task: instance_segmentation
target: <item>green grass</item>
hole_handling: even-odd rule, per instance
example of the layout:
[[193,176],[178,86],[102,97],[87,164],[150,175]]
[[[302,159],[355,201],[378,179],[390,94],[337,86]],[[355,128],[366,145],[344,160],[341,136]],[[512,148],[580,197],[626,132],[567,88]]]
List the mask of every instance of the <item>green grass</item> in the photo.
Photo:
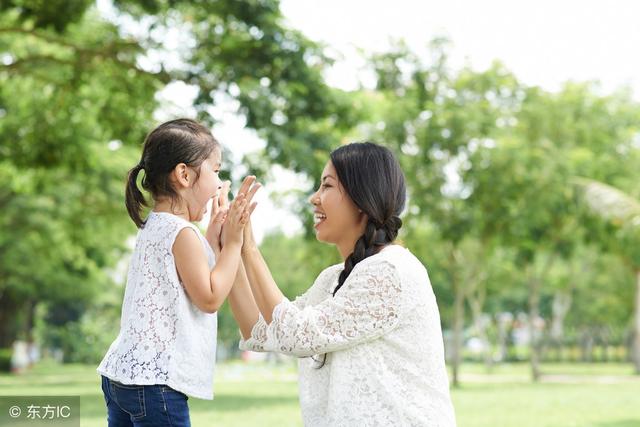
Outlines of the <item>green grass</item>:
[[[466,364],[461,371],[462,386],[452,391],[459,427],[640,427],[640,377],[633,376],[631,366],[622,364],[587,364],[543,365],[543,372],[550,375],[537,384],[530,383],[527,364],[496,365],[489,375],[481,365]],[[298,402],[295,368],[291,365],[279,366],[233,362],[218,365],[216,372],[215,401],[189,399],[193,427],[216,425],[228,427],[274,426],[281,427],[302,425]],[[23,375],[0,375],[0,395],[80,395],[82,427],[106,426],[105,409],[99,379],[94,366],[41,364]]]

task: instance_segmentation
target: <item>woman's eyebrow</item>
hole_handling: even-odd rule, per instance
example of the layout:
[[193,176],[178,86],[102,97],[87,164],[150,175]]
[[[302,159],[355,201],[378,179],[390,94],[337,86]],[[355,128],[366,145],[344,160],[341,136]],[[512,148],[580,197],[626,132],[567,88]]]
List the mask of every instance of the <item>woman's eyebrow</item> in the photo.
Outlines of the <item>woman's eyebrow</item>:
[[336,179],[334,177],[330,175],[327,175],[325,176],[320,180],[323,182],[328,178]]

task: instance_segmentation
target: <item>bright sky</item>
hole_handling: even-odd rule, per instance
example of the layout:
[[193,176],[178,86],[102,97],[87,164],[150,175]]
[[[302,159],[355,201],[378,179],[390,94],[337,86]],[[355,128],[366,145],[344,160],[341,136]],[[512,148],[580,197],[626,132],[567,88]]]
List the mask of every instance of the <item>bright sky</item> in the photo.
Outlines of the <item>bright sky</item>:
[[[457,66],[468,62],[476,69],[486,68],[495,58],[500,60],[525,83],[556,91],[566,80],[599,80],[604,92],[610,92],[623,85],[632,86],[636,98],[640,99],[640,1],[630,0],[605,1],[599,0],[518,0],[459,0],[437,1],[400,0],[282,0],[281,8],[289,26],[300,30],[311,39],[324,43],[334,57],[341,58],[326,76],[329,84],[346,89],[356,88],[359,81],[370,85],[370,76],[362,70],[363,61],[357,49],[369,52],[384,51],[393,39],[404,39],[415,52],[426,52],[425,47],[434,36],[446,35],[453,43],[452,60]],[[262,208],[256,211],[255,226],[261,234],[268,228],[279,226],[290,232],[299,228],[299,222],[291,214],[263,215],[272,208],[266,197],[261,197]],[[295,180],[281,170],[272,182],[266,182],[267,189],[284,190]],[[231,125],[223,131],[233,134],[240,130]],[[270,223],[272,218],[279,218],[279,224]]]
[[[353,59],[355,46],[370,51],[383,51],[391,38],[402,38],[417,52],[425,52],[425,46],[435,35],[445,35],[454,42],[453,57],[459,65],[467,58],[475,68],[485,68],[495,59],[499,59],[525,83],[539,85],[552,90],[565,80],[602,80],[607,91],[623,84],[631,84],[635,89],[637,98],[640,94],[640,2],[633,0],[517,0],[459,0],[437,1],[402,0],[283,0],[280,6],[290,25],[300,30],[313,40],[321,41],[346,55],[348,65],[355,66],[359,62]],[[349,66],[340,65],[330,76],[330,81],[337,85],[349,87],[354,84],[354,74]]]
[[[499,59],[523,82],[555,91],[566,80],[600,80],[605,93],[623,85],[633,87],[636,99],[640,99],[640,1],[632,0],[510,0],[451,0],[445,1],[389,0],[281,0],[281,8],[289,26],[300,30],[311,39],[325,43],[330,54],[340,60],[326,75],[329,84],[346,89],[354,89],[360,81],[367,85],[371,84],[370,76],[362,70],[363,60],[357,52],[358,47],[370,52],[386,50],[390,40],[403,38],[416,53],[426,52],[425,47],[434,36],[445,35],[453,42],[452,61],[455,66],[468,62],[476,69],[486,68],[494,59]],[[293,185],[307,189],[309,184],[278,167],[271,177],[262,177],[261,181],[266,185],[258,198],[260,204],[254,215],[254,227],[259,238],[270,228],[282,228],[289,233],[300,229],[299,221],[285,209],[275,207],[269,200],[268,193],[287,190]],[[220,141],[233,149],[235,159],[240,159],[243,153],[259,149],[264,145],[252,131],[244,129],[244,121],[235,115],[233,103],[225,102],[210,111],[220,123],[212,130]],[[160,95],[170,105],[160,115],[189,114],[189,106],[196,89],[173,84]],[[234,171],[235,178],[240,180],[243,170]]]

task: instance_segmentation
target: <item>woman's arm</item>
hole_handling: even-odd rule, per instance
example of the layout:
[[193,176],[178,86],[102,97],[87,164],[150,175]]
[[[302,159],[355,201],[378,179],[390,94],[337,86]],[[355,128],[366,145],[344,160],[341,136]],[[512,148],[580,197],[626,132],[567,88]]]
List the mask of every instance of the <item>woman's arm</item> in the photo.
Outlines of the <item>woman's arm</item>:
[[[263,349],[302,357],[342,350],[375,340],[396,328],[407,309],[407,300],[402,295],[402,284],[395,266],[387,261],[378,261],[356,266],[344,285],[334,297],[330,296],[318,303],[299,307],[285,299],[274,310],[270,325],[264,325],[264,330],[254,331],[255,339]],[[331,275],[319,280],[318,285],[324,287],[328,285],[321,280],[330,280]]]
[[271,323],[274,308],[284,300],[284,296],[276,284],[266,263],[253,237],[252,229],[250,219],[244,230],[244,235],[242,251],[242,259],[250,287],[257,306],[266,322]]
[[253,327],[259,321],[259,311],[251,291],[244,266],[241,261],[234,283],[228,298],[229,304],[233,315],[240,329],[243,339],[246,340],[250,338]]

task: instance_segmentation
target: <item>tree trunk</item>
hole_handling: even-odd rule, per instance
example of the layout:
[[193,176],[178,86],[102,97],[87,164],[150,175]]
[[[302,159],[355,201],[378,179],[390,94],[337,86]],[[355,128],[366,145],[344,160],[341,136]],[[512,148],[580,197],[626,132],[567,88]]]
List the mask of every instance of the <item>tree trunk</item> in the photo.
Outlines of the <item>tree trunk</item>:
[[[461,363],[463,342],[464,304],[464,294],[462,286],[457,281],[454,277],[453,289],[454,288],[454,311],[453,334],[452,379],[453,386],[457,388],[460,384],[459,379],[459,368]],[[455,273],[451,276],[455,277]]]
[[0,348],[11,348],[18,335],[21,330],[19,323],[21,318],[19,314],[25,302],[21,301],[12,294],[14,293],[6,291],[0,294]]
[[539,316],[540,282],[538,278],[532,275],[529,280],[529,296],[528,300],[529,306],[529,323],[530,345],[530,359],[532,379],[535,382],[539,381],[540,375],[540,371],[539,362],[540,358],[539,351],[539,342],[536,330],[535,323]]
[[483,318],[482,308],[484,304],[484,299],[481,292],[479,296],[477,293],[474,295],[469,294],[467,299],[472,313],[474,326],[477,334],[480,339],[486,346],[483,356],[483,358],[487,371],[491,370],[493,363],[491,344],[488,339],[487,328]]
[[640,374],[640,269],[637,269],[635,273],[636,273],[636,283],[635,306],[635,314],[632,343],[632,356],[636,374]]

